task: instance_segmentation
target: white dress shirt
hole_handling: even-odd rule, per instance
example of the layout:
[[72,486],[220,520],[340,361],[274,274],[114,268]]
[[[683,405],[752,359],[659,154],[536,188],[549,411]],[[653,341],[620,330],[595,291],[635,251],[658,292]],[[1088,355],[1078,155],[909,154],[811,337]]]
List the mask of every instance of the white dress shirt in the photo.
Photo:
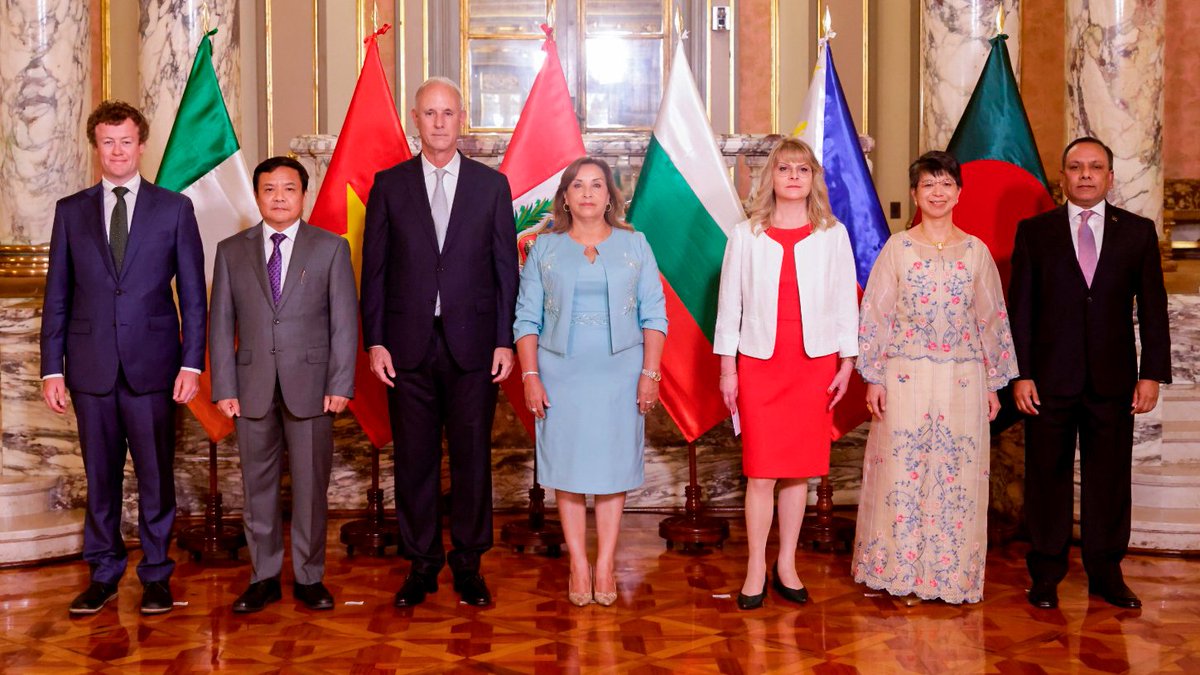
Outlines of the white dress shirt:
[[[1102,201],[1086,210],[1090,210],[1095,214],[1089,218],[1088,224],[1094,234],[1096,245],[1096,253],[1098,261],[1103,241],[1106,210],[1106,201]],[[1072,242],[1077,258],[1079,249],[1079,228],[1082,224],[1082,213],[1085,209],[1068,201],[1067,206]]]
[[[452,213],[454,199],[461,162],[461,156],[456,151],[451,160],[442,168],[445,172],[442,182],[447,204],[447,214]],[[421,160],[428,200],[431,206],[437,184],[436,167],[421,153]],[[435,316],[441,316],[440,290],[435,298]]]
[[[112,189],[119,186],[106,178],[102,178],[103,210],[103,223],[107,239],[109,232],[112,215],[117,203],[117,198]],[[131,231],[135,206],[142,180],[139,173],[130,178],[124,185],[129,191],[124,197],[127,213],[127,232]]]
[[[286,238],[280,244],[280,251],[282,259],[280,286],[281,293],[287,280],[288,269],[295,239],[299,229],[300,222],[298,218],[294,223],[282,231]],[[263,222],[263,235],[264,261],[268,263],[274,250],[274,243],[271,238],[277,231],[272,227]]]

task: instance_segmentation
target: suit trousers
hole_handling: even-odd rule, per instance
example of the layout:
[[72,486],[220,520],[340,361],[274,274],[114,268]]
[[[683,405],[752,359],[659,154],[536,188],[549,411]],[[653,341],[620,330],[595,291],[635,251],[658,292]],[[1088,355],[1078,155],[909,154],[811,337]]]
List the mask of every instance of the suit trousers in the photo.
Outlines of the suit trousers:
[[328,501],[327,496],[333,454],[332,415],[324,414],[309,418],[298,418],[288,411],[277,383],[274,397],[266,415],[256,419],[238,417],[236,421],[245,500],[244,521],[253,570],[251,583],[280,576],[283,559],[283,529],[280,487],[284,449],[287,453],[292,492],[291,544],[294,581],[301,584],[311,584],[323,580],[325,563]]
[[1134,419],[1131,413],[1132,394],[1116,398],[1100,396],[1089,389],[1079,396],[1061,397],[1042,395],[1038,415],[1025,417],[1025,515],[1033,542],[1026,561],[1033,581],[1057,583],[1066,576],[1072,530],[1074,501],[1074,461],[1077,438],[1080,458],[1080,516],[1083,563],[1091,584],[1102,584],[1121,579],[1120,564],[1127,550],[1130,533],[1131,471]]
[[92,581],[116,585],[126,570],[127,554],[121,531],[124,471],[127,447],[133,463],[138,485],[138,528],[143,556],[137,568],[138,577],[144,583],[169,580],[175,564],[169,556],[169,546],[175,515],[176,503],[173,467],[175,448],[174,402],[170,390],[138,394],[131,389],[122,369],[118,368],[117,381],[113,391],[103,395],[72,392],[87,483],[87,507],[85,520],[83,557],[90,564]]
[[478,573],[481,555],[493,546],[491,460],[491,433],[497,393],[488,369],[462,370],[451,356],[440,320],[436,319],[426,358],[413,370],[399,370],[388,398],[394,440],[395,490],[402,553],[412,562],[412,572],[435,576],[446,562],[441,527],[441,473],[443,429],[447,440],[451,486],[450,525],[452,549],[447,560],[456,577]]

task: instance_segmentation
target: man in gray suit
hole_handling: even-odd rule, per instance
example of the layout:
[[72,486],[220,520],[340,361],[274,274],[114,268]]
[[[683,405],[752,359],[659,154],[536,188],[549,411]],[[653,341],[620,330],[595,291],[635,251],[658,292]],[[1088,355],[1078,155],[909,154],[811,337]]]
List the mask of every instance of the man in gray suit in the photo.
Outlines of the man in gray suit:
[[284,558],[280,485],[282,453],[287,448],[292,486],[292,556],[295,598],[311,609],[332,609],[333,597],[322,583],[325,555],[327,499],[333,448],[332,421],[352,397],[358,336],[357,295],[347,240],[303,222],[300,217],[309,176],[301,164],[287,157],[272,157],[254,170],[255,191],[263,222],[218,244],[211,297],[210,344],[213,398],[221,412],[236,419],[245,495],[244,519],[253,569],[250,587],[233,603],[235,613],[255,612],[282,598],[279,579]]

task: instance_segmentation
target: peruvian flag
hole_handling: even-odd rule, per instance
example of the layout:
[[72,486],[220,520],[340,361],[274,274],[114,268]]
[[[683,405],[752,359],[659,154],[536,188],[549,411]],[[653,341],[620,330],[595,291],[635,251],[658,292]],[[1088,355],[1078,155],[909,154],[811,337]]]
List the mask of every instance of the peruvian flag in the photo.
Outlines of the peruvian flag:
[[[547,36],[542,48],[545,53],[545,58],[520,115],[499,170],[508,178],[513,196],[513,206],[518,238],[519,259],[522,265],[538,233],[544,230],[550,220],[553,198],[563,171],[573,161],[586,154],[580,130],[558,55],[551,28],[544,24],[540,26]],[[520,374],[523,370],[518,359],[511,375],[501,384],[517,416],[533,439],[535,435],[533,417],[522,403],[524,394]]]
[[[378,52],[376,39],[391,28],[386,24],[365,39],[367,53],[331,161],[309,219],[311,224],[344,237],[349,241],[356,280],[360,279],[366,199],[370,193],[376,173],[412,157]],[[360,347],[356,365],[355,396],[348,406],[373,445],[379,449],[392,440],[385,387],[370,371],[367,353],[362,349],[360,329]]]

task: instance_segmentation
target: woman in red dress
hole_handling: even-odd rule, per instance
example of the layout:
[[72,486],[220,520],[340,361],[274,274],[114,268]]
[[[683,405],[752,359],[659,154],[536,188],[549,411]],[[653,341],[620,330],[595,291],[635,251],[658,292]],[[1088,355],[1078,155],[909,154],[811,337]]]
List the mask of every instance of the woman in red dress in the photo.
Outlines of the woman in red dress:
[[795,570],[795,555],[807,499],[807,479],[828,474],[834,405],[844,396],[857,352],[858,305],[854,262],[848,233],[832,214],[822,170],[810,147],[795,138],[785,138],[773,149],[755,186],[749,219],[731,230],[722,268],[714,347],[722,362],[720,386],[727,407],[740,418],[743,435],[743,470],[747,478],[745,510],[749,555],[745,580],[737,600],[740,609],[761,607],[767,587],[766,545],[775,509],[775,487],[778,482],[779,550],[771,585],[782,598],[798,603],[807,602],[808,595]]

